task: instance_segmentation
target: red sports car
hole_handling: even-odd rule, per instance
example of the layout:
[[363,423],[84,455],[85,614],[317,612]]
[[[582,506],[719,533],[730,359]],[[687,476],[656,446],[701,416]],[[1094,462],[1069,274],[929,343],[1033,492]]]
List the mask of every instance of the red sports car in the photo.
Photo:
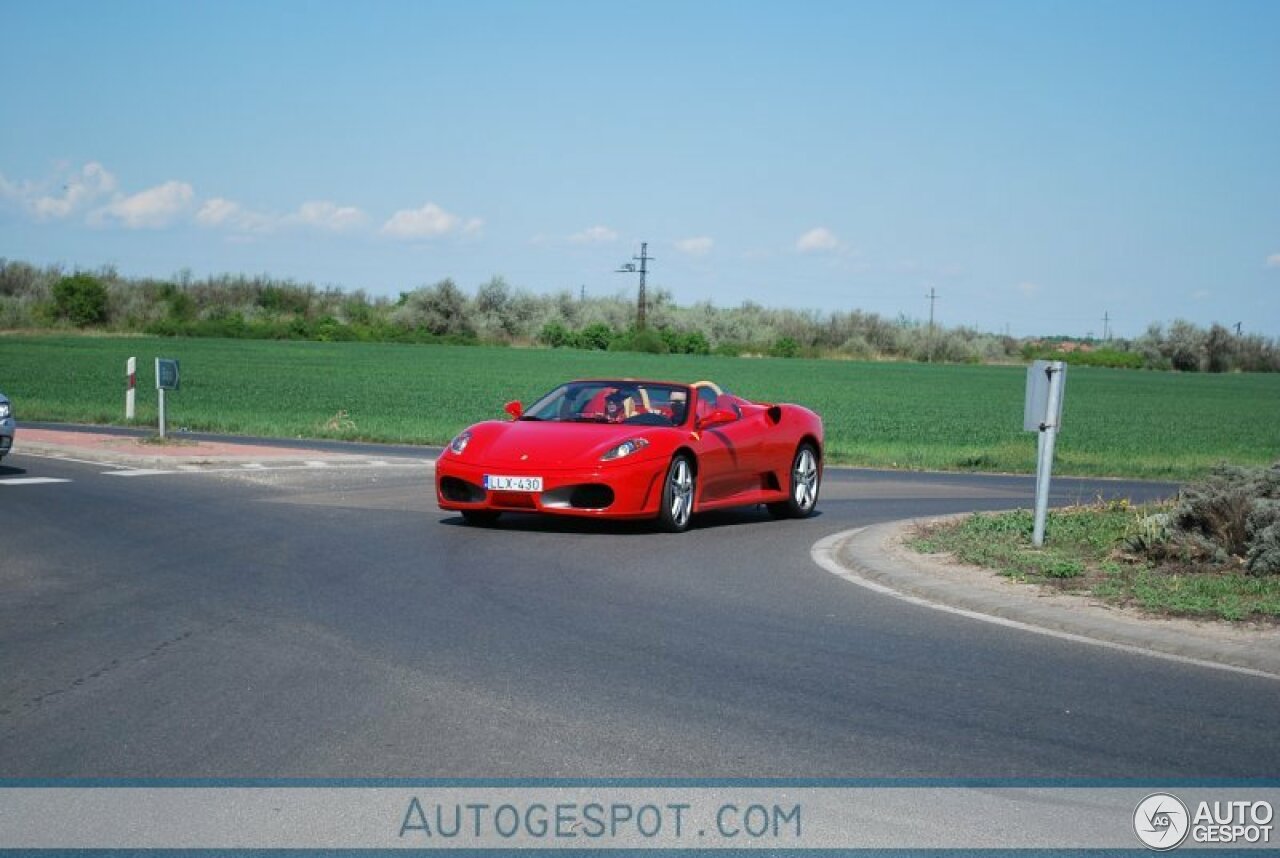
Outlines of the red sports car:
[[764,504],[778,517],[803,517],[813,513],[821,485],[824,429],[817,414],[797,405],[756,403],[731,395],[707,380],[689,384],[622,379],[573,381],[557,387],[525,410],[518,401],[505,406],[513,421],[482,421],[455,437],[436,462],[436,489],[440,508],[460,512],[469,524],[492,524],[504,510],[618,519],[654,519],[662,530],[678,532],[688,528],[692,513],[734,506]]

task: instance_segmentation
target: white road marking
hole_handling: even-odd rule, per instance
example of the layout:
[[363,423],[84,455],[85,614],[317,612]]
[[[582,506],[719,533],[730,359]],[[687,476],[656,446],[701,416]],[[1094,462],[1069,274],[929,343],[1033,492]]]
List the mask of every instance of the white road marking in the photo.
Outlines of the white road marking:
[[64,483],[71,482],[70,479],[38,477],[16,477],[14,478],[0,478],[0,485],[12,485],[10,486]]
[[88,460],[65,456],[39,453],[27,452],[15,448],[14,453],[22,456],[56,460],[82,464],[86,464],[101,467],[109,467],[121,469],[131,469],[133,466],[113,462]]
[[911,604],[992,624],[1070,641],[1201,667],[1227,671],[1274,680],[1280,677],[1266,671],[1232,665],[1079,635],[949,605],[905,593],[863,577],[839,563],[835,556],[840,543],[865,529],[860,527],[835,533],[816,542],[811,548],[811,559],[826,571],[844,580],[880,594],[892,597]]
[[107,471],[102,473],[106,475],[130,477],[150,476],[181,473],[181,471],[165,469],[150,469],[136,468],[131,470],[127,470]]
[[258,469],[264,469],[267,467],[260,463],[244,463],[239,466],[243,469],[257,470]]
[[307,467],[316,468],[321,468],[328,467],[330,463],[320,460],[308,460],[304,463]]

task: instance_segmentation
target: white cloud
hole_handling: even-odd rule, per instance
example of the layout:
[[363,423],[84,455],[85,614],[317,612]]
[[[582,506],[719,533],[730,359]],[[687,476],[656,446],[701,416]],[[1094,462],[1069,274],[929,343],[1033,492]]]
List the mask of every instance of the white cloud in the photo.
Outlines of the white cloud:
[[219,197],[215,197],[205,201],[195,215],[195,220],[199,225],[210,228],[223,229],[241,234],[248,233],[264,233],[272,231],[277,225],[278,219],[270,215],[248,209],[234,201]]
[[839,250],[843,246],[834,233],[825,227],[817,227],[805,233],[798,238],[795,245],[796,249],[801,253],[828,252]]
[[463,235],[476,235],[482,230],[484,222],[482,219],[473,217],[468,220],[462,228]]
[[1280,268],[1280,253],[1279,253],[1268,256],[1265,263],[1267,268]]
[[202,226],[239,233],[268,233],[283,227],[294,226],[332,232],[342,232],[356,229],[368,222],[368,216],[361,209],[351,206],[340,206],[330,201],[309,201],[302,204],[292,213],[282,216],[254,211],[234,201],[219,196],[205,201],[195,215],[196,222]]
[[194,201],[194,189],[186,182],[172,180],[129,196],[121,196],[106,206],[91,213],[88,221],[93,226],[116,225],[131,229],[156,229],[166,226],[189,209]]
[[115,190],[117,186],[116,178],[97,161],[87,163],[77,172],[65,177],[62,181],[62,192],[57,195],[37,195],[30,184],[25,185],[23,192],[30,211],[40,220],[45,220],[65,218]]
[[1015,288],[1025,296],[1030,297],[1038,293],[1040,288],[1038,284],[1032,282],[1024,281],[1016,284]]
[[347,231],[362,226],[368,219],[366,214],[355,206],[340,206],[330,201],[309,201],[303,203],[296,212],[287,219],[289,221],[333,232]]
[[1201,289],[1193,292],[1191,296],[1194,300],[1203,301],[1213,296],[1211,290]]
[[710,252],[714,243],[712,238],[704,236],[698,236],[675,241],[676,248],[680,251],[687,254],[695,256],[703,256]]
[[612,229],[602,225],[596,225],[569,236],[569,242],[576,244],[597,244],[613,242],[618,239],[618,233]]
[[239,204],[224,198],[216,197],[206,201],[195,215],[196,220],[200,225],[210,227],[218,227],[235,223],[238,218],[242,216],[244,210]]
[[[398,211],[382,225],[381,231],[390,236],[403,239],[420,239],[438,237],[454,231],[459,226],[459,217],[446,211],[436,204],[428,202],[419,209],[407,209]],[[474,219],[468,222],[467,227],[480,223]]]

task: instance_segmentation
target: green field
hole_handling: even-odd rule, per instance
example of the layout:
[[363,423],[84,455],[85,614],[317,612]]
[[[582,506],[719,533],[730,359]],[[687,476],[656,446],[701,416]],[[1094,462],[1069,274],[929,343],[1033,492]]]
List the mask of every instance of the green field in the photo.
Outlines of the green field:
[[[1025,368],[631,354],[599,352],[386,344],[119,337],[0,335],[0,389],[12,399],[19,420],[123,423],[124,364],[130,354],[139,358],[139,423],[156,423],[153,357],[175,357],[182,361],[182,389],[169,399],[170,426],[197,430],[291,437],[325,437],[418,443],[442,443],[471,421],[501,416],[504,400],[529,400],[570,377],[623,375],[684,380],[711,379],[748,398],[806,404],[824,417],[831,461],[870,466],[1024,472],[1035,469],[1035,436],[1021,430]],[[1184,479],[1220,462],[1264,464],[1280,459],[1280,374],[1183,374],[1077,367],[1070,370],[1056,473]]]

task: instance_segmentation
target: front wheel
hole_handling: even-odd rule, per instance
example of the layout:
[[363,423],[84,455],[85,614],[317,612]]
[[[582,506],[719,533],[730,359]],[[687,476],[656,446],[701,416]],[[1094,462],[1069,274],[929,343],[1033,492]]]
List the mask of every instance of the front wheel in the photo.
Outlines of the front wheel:
[[790,471],[790,483],[788,500],[768,505],[769,512],[778,518],[802,518],[811,515],[815,509],[820,488],[821,471],[816,450],[810,443],[804,443],[796,451]]
[[657,523],[661,530],[674,533],[683,532],[689,528],[695,493],[695,472],[691,461],[687,456],[681,455],[674,458],[669,466],[664,484]]

